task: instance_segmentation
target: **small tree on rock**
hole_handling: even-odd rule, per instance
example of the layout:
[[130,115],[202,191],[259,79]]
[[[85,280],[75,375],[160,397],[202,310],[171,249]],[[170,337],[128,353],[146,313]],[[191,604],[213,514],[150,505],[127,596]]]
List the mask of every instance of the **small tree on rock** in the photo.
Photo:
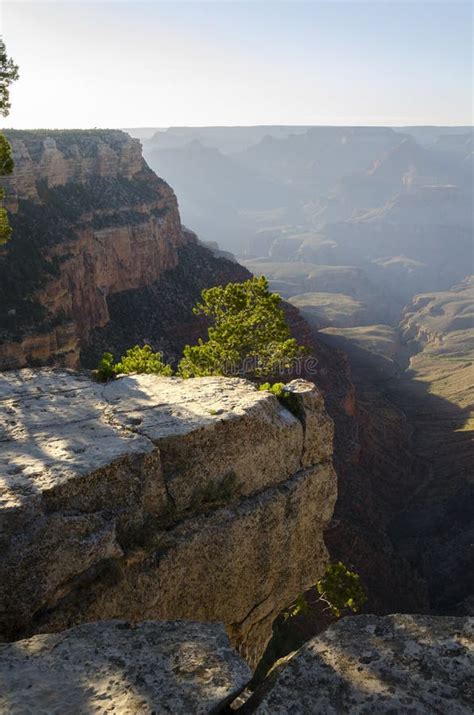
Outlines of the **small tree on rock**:
[[163,362],[161,353],[153,351],[150,345],[146,344],[141,347],[137,345],[127,350],[115,367],[116,374],[128,374],[132,373],[153,374],[157,374],[170,377],[173,373],[171,366]]
[[320,600],[327,604],[332,614],[338,618],[346,611],[358,612],[367,599],[361,584],[359,575],[347,569],[348,568],[340,561],[329,564],[326,568],[324,576],[317,582],[316,586],[317,590],[320,595]]
[[349,570],[340,560],[327,565],[324,575],[315,585],[319,597],[311,605],[303,594],[285,611],[285,619],[307,612],[309,606],[321,602],[325,602],[332,615],[338,618],[350,611],[358,612],[365,602],[367,598],[360,582],[360,577],[356,573]]
[[254,277],[242,283],[231,283],[202,291],[202,300],[194,309],[194,314],[206,316],[211,321],[206,342],[199,338],[198,345],[185,347],[182,359],[179,364],[178,373],[184,378],[213,375],[240,375],[252,378],[272,375],[290,367],[293,361],[301,355],[303,350],[291,336],[280,305],[282,297],[270,291],[265,277]]
[[[0,115],[4,117],[8,116],[11,106],[9,89],[11,84],[19,78],[18,68],[13,61],[7,54],[5,44],[0,36]],[[10,144],[5,137],[0,131],[0,176],[5,176],[11,174],[13,170],[13,162]],[[0,207],[0,245],[6,243],[11,235],[11,228],[9,224],[7,211],[4,207]],[[4,189],[0,186],[0,202],[4,199],[5,194]]]

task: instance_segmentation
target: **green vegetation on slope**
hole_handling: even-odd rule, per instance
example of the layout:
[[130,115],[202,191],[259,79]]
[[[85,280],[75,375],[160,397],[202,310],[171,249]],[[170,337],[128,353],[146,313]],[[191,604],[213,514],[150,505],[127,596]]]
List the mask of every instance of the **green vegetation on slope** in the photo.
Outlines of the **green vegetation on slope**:
[[[18,79],[19,75],[18,71],[18,67],[7,54],[5,44],[0,36],[0,116],[7,117],[11,106],[9,90],[11,84]],[[13,170],[13,162],[10,145],[4,135],[0,132],[0,177],[11,174]],[[10,237],[12,232],[9,223],[6,209],[0,206],[0,245],[6,243]],[[4,189],[0,187],[0,202],[4,197]]]

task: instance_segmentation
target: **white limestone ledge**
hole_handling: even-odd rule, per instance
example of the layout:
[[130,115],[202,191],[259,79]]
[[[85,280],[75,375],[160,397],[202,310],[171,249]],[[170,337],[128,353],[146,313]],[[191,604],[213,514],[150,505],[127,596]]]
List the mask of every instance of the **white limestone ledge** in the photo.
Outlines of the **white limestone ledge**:
[[[120,618],[192,618],[224,621],[242,650],[254,661],[271,633],[271,619],[323,571],[327,554],[321,534],[331,516],[336,494],[336,483],[331,461],[333,426],[314,384],[296,380],[289,385],[290,397],[286,404],[242,379],[213,377],[188,380],[147,375],[128,375],[101,386],[80,373],[54,369],[24,370],[0,373],[0,637],[13,638],[47,628],[61,629],[85,620]],[[267,602],[259,625],[246,616],[263,597]],[[183,598],[189,578],[199,585],[199,598]],[[270,601],[263,592],[265,582],[276,584]],[[225,550],[216,549],[215,537],[219,534]],[[252,523],[252,531],[247,535],[245,524]],[[247,642],[251,630],[254,643]]]

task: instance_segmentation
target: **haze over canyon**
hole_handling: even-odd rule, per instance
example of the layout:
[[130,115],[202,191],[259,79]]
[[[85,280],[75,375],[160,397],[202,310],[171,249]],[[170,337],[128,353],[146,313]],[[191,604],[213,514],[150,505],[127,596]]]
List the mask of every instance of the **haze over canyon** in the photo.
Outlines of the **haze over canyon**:
[[1,12],[9,49],[0,37],[0,115],[9,127],[0,131],[0,715],[216,715],[472,714],[474,710],[474,130],[472,124],[472,7],[463,2],[313,2],[6,3]]

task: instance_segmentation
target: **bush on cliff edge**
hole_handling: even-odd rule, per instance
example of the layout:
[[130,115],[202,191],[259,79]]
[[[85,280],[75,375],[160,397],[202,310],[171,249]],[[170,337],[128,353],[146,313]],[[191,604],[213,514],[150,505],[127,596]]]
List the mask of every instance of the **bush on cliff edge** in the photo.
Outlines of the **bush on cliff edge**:
[[195,314],[205,316],[211,321],[206,342],[199,338],[198,345],[185,347],[178,368],[178,374],[184,378],[213,375],[240,376],[250,378],[257,378],[279,374],[290,367],[295,360],[302,355],[303,350],[291,336],[280,305],[282,299],[278,294],[270,292],[267,279],[262,276],[240,283],[231,283],[202,291],[202,300],[193,310]]
[[[257,380],[287,373],[294,367],[295,361],[303,355],[305,349],[292,338],[280,305],[282,297],[270,291],[265,277],[254,277],[242,283],[231,283],[202,291],[202,302],[198,303],[193,310],[194,314],[206,316],[211,321],[207,341],[199,340],[197,345],[185,347],[176,373],[183,378],[207,376],[239,376]],[[108,380],[120,373],[150,373],[168,376],[173,374],[171,367],[163,363],[161,353],[153,353],[149,345],[131,347],[117,364],[111,353],[104,353],[97,368],[98,379]],[[284,399],[283,383],[270,384],[266,383],[261,388],[268,389],[279,398]]]
[[146,344],[141,347],[137,345],[127,350],[125,354],[121,358],[119,362],[115,363],[112,353],[108,352],[104,353],[97,367],[97,376],[99,380],[104,381],[111,379],[119,374],[129,374],[133,373],[150,374],[156,374],[170,377],[173,373],[171,366],[163,362],[161,353],[157,352],[153,352],[150,345]]

